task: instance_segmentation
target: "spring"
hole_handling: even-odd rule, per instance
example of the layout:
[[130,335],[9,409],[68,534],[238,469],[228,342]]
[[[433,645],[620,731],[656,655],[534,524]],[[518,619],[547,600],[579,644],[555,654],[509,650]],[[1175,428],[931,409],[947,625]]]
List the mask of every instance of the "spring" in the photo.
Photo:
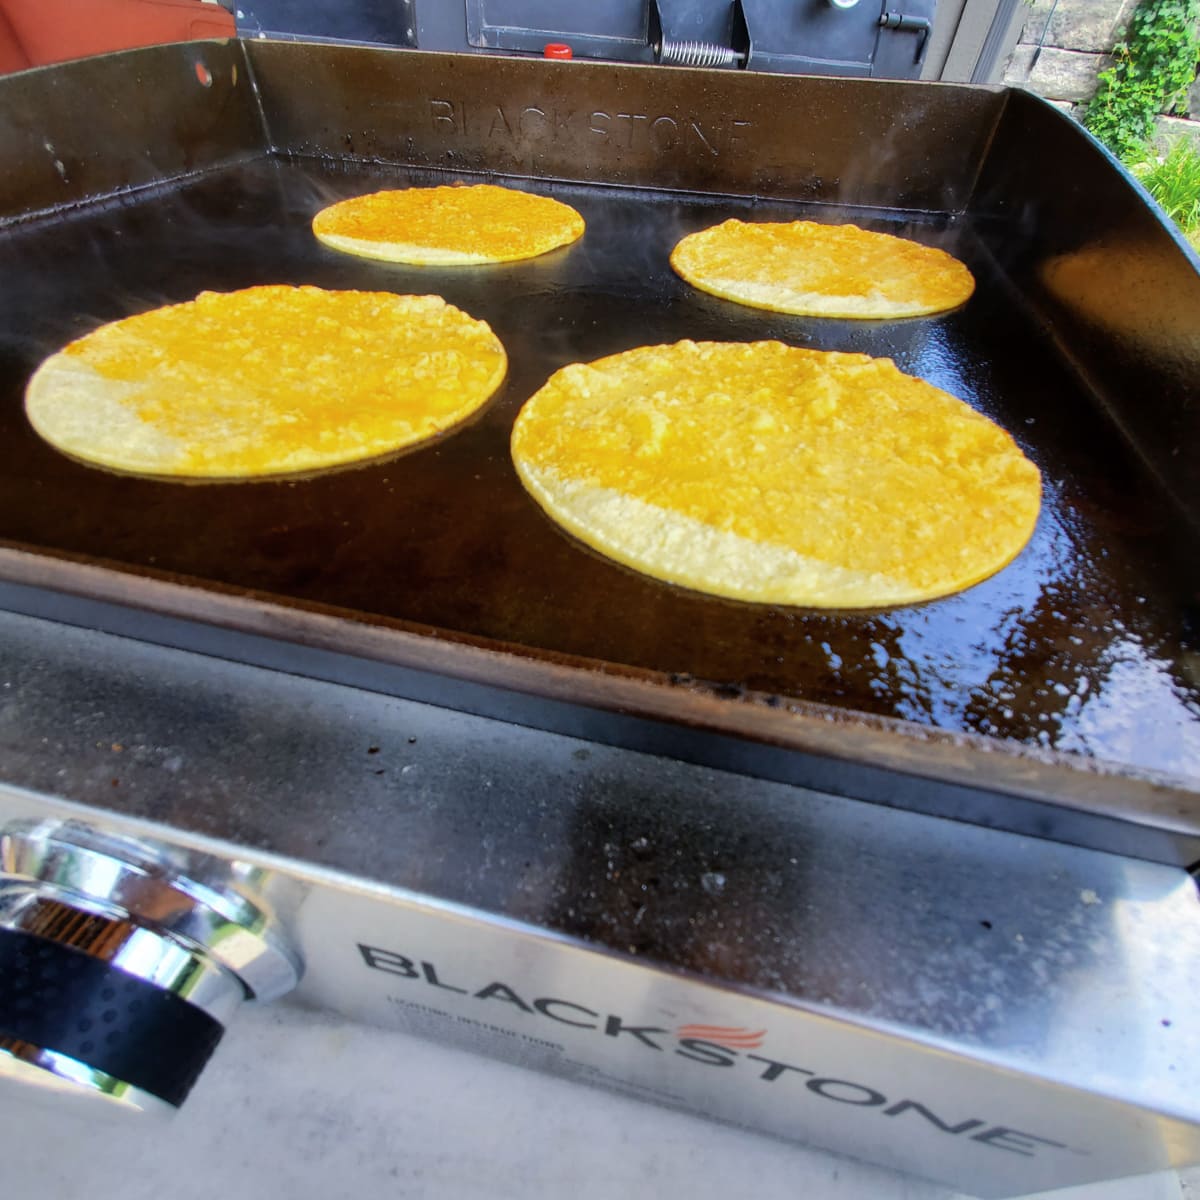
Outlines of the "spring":
[[660,43],[658,58],[660,63],[698,67],[719,67],[740,65],[743,57],[739,52],[729,47],[714,43],[698,41],[670,41],[664,38]]

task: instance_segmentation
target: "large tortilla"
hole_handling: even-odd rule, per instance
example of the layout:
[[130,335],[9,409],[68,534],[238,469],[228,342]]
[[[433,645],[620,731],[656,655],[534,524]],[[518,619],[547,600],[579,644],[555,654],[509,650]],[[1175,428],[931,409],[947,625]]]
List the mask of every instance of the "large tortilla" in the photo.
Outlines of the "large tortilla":
[[485,403],[502,381],[506,368],[505,350],[490,328],[436,297],[318,289],[314,287],[263,286],[231,293],[203,293],[193,301],[162,308],[102,326],[49,358],[35,373],[26,392],[26,412],[36,432],[68,455],[116,470],[160,476],[238,479],[307,471],[362,460],[417,444],[460,422]]
[[1040,507],[1040,475],[1005,431],[954,397],[900,371],[887,359],[793,348],[779,343],[685,343],[645,347],[560,370],[523,406],[513,430],[512,455],[521,480],[537,503],[562,527],[602,554],[663,581],[742,600],[820,607],[887,607],[944,596],[985,579],[1014,559],[1032,533]]
[[507,262],[535,257],[575,241],[584,233],[584,220],[573,208],[554,199],[503,187],[483,184],[391,190],[350,198],[323,209],[311,222],[315,236],[330,247],[350,254],[408,264],[451,266]]
[[675,272],[700,290],[745,305],[788,314],[861,319],[896,319],[942,312],[964,303],[974,291],[974,278],[965,266],[946,252],[895,236],[865,230],[853,225],[830,225],[806,221],[783,223],[749,223],[733,219],[682,238],[669,259]]

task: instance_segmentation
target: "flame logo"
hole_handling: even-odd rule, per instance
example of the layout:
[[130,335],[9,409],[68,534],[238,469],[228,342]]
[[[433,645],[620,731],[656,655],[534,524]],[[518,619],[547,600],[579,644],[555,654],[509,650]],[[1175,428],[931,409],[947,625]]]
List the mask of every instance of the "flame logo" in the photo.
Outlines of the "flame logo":
[[731,1049],[748,1050],[760,1048],[765,1037],[765,1030],[751,1031],[744,1027],[730,1027],[696,1024],[689,1024],[680,1027],[675,1031],[680,1038],[691,1038],[705,1041]]

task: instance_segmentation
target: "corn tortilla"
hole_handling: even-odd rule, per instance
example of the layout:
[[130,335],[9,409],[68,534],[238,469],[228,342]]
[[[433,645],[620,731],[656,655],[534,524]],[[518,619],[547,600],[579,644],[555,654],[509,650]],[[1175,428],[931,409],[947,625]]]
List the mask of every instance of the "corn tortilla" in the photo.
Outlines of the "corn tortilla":
[[750,223],[733,219],[682,238],[669,258],[676,273],[698,289],[747,306],[796,315],[862,319],[895,319],[926,315],[951,309],[967,301],[974,289],[974,279],[967,267],[946,252],[902,238],[862,229],[854,225],[830,225],[807,221],[784,223]]
[[584,221],[576,210],[554,199],[499,186],[482,184],[387,190],[343,200],[320,211],[311,222],[315,237],[330,247],[354,255],[416,265],[457,266],[508,262],[535,257],[575,241],[584,233]]
[[602,554],[656,579],[734,599],[824,608],[888,607],[932,599],[969,587],[1001,569],[1018,554],[1032,533],[1040,507],[1040,475],[1004,430],[951,395],[899,371],[890,360],[793,348],[779,343],[684,343],[644,347],[558,371],[523,407],[514,426],[511,451],[519,476],[534,500],[563,528]]
[[35,373],[26,391],[26,413],[36,432],[67,455],[114,470],[168,477],[238,479],[310,471],[374,457],[417,444],[464,420],[485,403],[503,380],[507,362],[504,348],[489,327],[436,297],[270,285],[229,293],[204,292],[193,301],[158,309],[104,325],[48,358]]

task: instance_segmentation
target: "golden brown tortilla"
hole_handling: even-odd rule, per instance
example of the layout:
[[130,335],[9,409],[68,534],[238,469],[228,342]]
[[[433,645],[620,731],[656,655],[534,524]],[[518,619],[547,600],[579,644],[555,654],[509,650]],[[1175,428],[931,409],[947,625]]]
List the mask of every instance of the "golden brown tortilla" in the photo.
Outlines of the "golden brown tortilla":
[[315,237],[332,248],[355,255],[417,265],[472,265],[505,262],[535,257],[576,240],[584,233],[584,220],[573,208],[554,199],[508,188],[483,184],[470,186],[443,186],[382,191],[341,201],[320,211],[311,223]]
[[161,476],[238,479],[308,471],[365,459],[417,444],[460,422],[485,403],[500,384],[507,368],[505,350],[490,328],[436,297],[265,285],[231,293],[203,293],[193,301],[165,307],[102,326],[49,358],[35,373],[26,392],[26,412],[36,432],[68,455],[117,470]]
[[798,315],[867,319],[892,319],[918,316],[949,310],[967,301],[974,289],[974,278],[963,264],[945,252],[909,240],[848,225],[830,225],[806,221],[783,223],[749,223],[733,219],[682,238],[669,259],[676,272],[698,289],[747,306]]
[[991,576],[1018,555],[1033,531],[1040,507],[1040,475],[1005,431],[951,395],[899,371],[890,360],[794,348],[778,343],[684,343],[644,347],[558,371],[521,409],[512,436],[513,461],[528,492],[557,523],[600,553],[660,580],[741,600],[819,607],[882,607],[913,603],[958,591]]

